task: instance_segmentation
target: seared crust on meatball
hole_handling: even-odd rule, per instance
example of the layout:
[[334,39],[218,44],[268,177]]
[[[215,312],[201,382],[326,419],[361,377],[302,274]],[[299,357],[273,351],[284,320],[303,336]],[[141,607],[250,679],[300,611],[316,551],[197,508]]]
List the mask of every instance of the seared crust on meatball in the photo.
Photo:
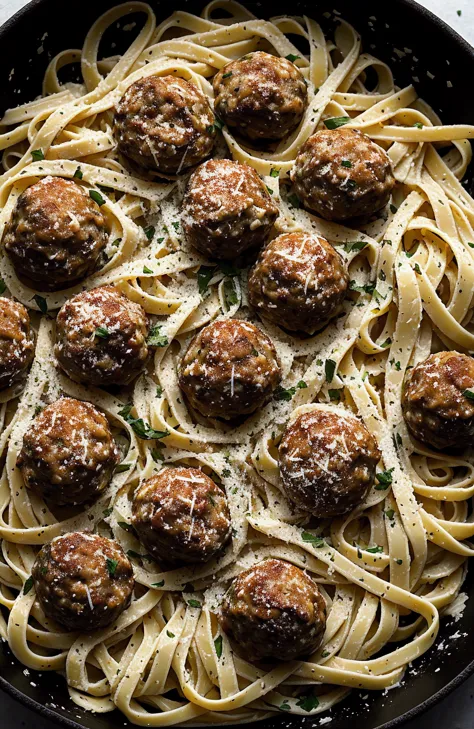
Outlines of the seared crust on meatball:
[[182,225],[190,243],[204,255],[214,259],[233,260],[247,250],[259,247],[265,242],[278,215],[278,210],[260,177],[252,167],[226,159],[218,159],[205,162],[191,176],[183,203]]
[[198,333],[191,342],[181,362],[179,373],[179,385],[193,407],[205,416],[229,419],[254,412],[266,402],[281,381],[281,370],[273,343],[259,328],[249,322],[233,319],[214,321]]
[[117,542],[98,535],[81,532],[76,532],[57,537],[43,547],[37,556],[32,572],[37,597],[46,616],[56,621],[68,630],[83,632],[105,627],[114,622],[129,604],[134,586],[134,581],[132,565]]
[[300,415],[287,427],[279,447],[280,474],[287,497],[299,507],[320,518],[330,518],[348,513],[361,504],[374,482],[376,466],[381,456],[375,440],[363,423],[354,416],[339,410],[314,409]]
[[130,300],[115,287],[109,285],[79,293],[64,304],[57,316],[57,342],[55,346],[55,354],[59,364],[66,373],[74,380],[98,386],[121,385],[128,384],[143,368],[148,355],[147,339],[148,331],[148,323],[146,314],[141,305]]
[[325,239],[305,232],[296,232],[280,235],[264,248],[249,275],[248,284],[249,302],[254,309],[274,323],[293,331],[303,331],[311,334],[326,324],[328,320],[339,312],[348,286],[348,276],[339,255]]
[[305,80],[299,69],[289,60],[263,52],[259,51],[248,54],[239,60],[228,63],[215,76],[213,82],[215,97],[214,105],[216,113],[226,124],[251,140],[278,140],[283,138],[297,126],[301,120],[307,105],[307,90]]
[[294,184],[296,192],[304,206],[330,221],[342,221],[360,216],[367,217],[375,213],[388,203],[395,181],[392,173],[390,159],[384,150],[363,133],[353,129],[340,128],[335,130],[321,130],[312,135],[301,148],[290,176]]
[[117,105],[114,118],[114,127],[119,152],[143,167],[167,174],[178,174],[195,165],[211,154],[216,139],[215,118],[208,101],[204,94],[193,84],[181,78],[169,75],[167,76],[148,76],[137,81],[128,88]]
[[48,176],[29,187],[18,198],[4,241],[6,250],[18,274],[31,280],[41,290],[56,290],[67,287],[82,279],[94,270],[99,257],[106,245],[108,236],[105,227],[105,220],[97,203],[92,200],[86,190],[76,182],[58,177]]
[[302,570],[280,559],[268,559],[239,575],[233,582],[222,603],[220,621],[224,631],[232,636],[239,645],[245,658],[255,661],[266,659],[292,660],[312,654],[321,645],[326,625],[326,604],[317,584]]
[[20,303],[0,296],[0,390],[7,388],[23,379],[34,357],[34,340],[30,325],[30,320],[27,309]]
[[412,370],[407,379],[402,398],[402,408],[406,424],[415,438],[437,449],[471,446],[474,433],[474,401],[466,396],[466,391],[474,393],[474,360],[469,356],[453,351],[444,351],[431,355]]
[[37,416],[23,438],[23,443],[17,462],[23,476],[25,484],[56,504],[63,505],[80,504],[100,494],[109,483],[118,460],[118,452],[106,417],[92,404],[70,398],[64,397],[43,409]]
[[134,494],[132,509],[132,520],[140,540],[155,559],[167,563],[204,563],[217,554],[229,539],[231,530],[231,521],[225,494],[210,477],[197,468],[180,467],[176,468],[169,467],[143,482]]

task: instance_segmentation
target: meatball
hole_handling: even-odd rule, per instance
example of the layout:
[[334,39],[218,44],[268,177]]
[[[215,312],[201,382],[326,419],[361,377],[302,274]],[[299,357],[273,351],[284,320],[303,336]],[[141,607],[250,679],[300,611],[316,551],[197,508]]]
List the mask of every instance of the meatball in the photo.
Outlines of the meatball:
[[61,505],[79,504],[95,497],[103,491],[109,483],[118,460],[118,452],[106,417],[92,404],[65,397],[49,405],[37,415],[28,431],[24,435],[22,447],[17,461],[26,485],[54,503]]
[[74,380],[98,386],[121,385],[128,384],[143,368],[148,355],[147,339],[148,331],[148,323],[146,314],[140,304],[131,301],[115,287],[108,285],[77,294],[64,304],[57,316],[57,342],[55,346],[55,353],[59,364],[69,377]]
[[20,303],[0,296],[0,391],[23,380],[34,357],[34,340],[30,325],[30,320],[27,309]]
[[79,183],[58,177],[47,176],[37,183],[30,186],[18,198],[4,241],[6,250],[18,274],[28,279],[40,290],[56,290],[68,287],[85,277],[94,270],[107,242],[108,236],[105,227],[105,219],[98,206]]
[[362,503],[374,482],[376,466],[381,456],[375,440],[364,425],[355,417],[341,410],[314,409],[300,415],[288,425],[279,447],[279,463],[282,483],[288,499],[301,508],[320,518],[331,518],[351,511]]
[[290,61],[261,51],[246,54],[243,58],[228,63],[214,76],[215,112],[231,128],[235,128],[242,135],[251,140],[280,140],[297,127],[301,120],[307,105],[307,89],[304,77],[298,68]]
[[98,535],[81,532],[73,532],[56,538],[42,547],[35,560],[32,572],[37,598],[46,616],[56,621],[69,630],[85,632],[107,626],[115,621],[129,604],[134,586],[134,581],[132,565],[117,542]]
[[471,446],[474,433],[474,401],[470,393],[474,391],[474,360],[469,356],[453,351],[444,351],[430,356],[414,368],[406,381],[402,399],[402,408],[406,424],[415,438],[437,449]]
[[326,604],[317,584],[302,570],[280,559],[269,559],[240,574],[233,582],[222,603],[220,619],[223,630],[231,635],[240,646],[245,657],[254,661],[269,659],[293,660],[313,653],[321,645],[326,625]]
[[197,468],[178,467],[163,469],[159,474],[144,481],[134,494],[132,509],[132,521],[140,540],[155,559],[169,563],[203,563],[212,558],[225,544],[230,537],[231,523],[226,496],[213,480]]
[[295,232],[281,235],[272,241],[264,248],[249,275],[248,284],[249,302],[254,309],[274,323],[293,331],[303,331],[311,334],[326,324],[328,320],[339,312],[348,286],[348,276],[339,255],[324,238],[302,232]]
[[170,75],[162,77],[154,75],[143,78],[132,84],[126,91],[117,105],[114,118],[114,126],[119,152],[142,167],[166,174],[178,174],[200,162],[211,154],[216,139],[215,118],[208,101],[204,94],[193,84],[181,78]]
[[179,373],[179,386],[187,397],[190,404],[204,416],[231,419],[237,416],[253,413],[267,401],[281,380],[281,370],[273,343],[262,331],[249,322],[233,319],[228,319],[214,322],[202,329],[191,342],[181,362]]
[[290,176],[294,184],[296,193],[305,206],[329,221],[342,221],[357,217],[368,217],[375,213],[388,203],[395,182],[391,169],[390,159],[383,149],[358,130],[341,128],[334,130],[321,130],[310,137],[302,147],[297,157]]
[[267,238],[278,215],[278,208],[274,203],[264,184],[252,167],[225,159],[216,159],[204,163],[191,176],[184,200],[182,221],[184,229],[190,243],[204,255],[214,259],[233,260],[247,250],[262,246]]

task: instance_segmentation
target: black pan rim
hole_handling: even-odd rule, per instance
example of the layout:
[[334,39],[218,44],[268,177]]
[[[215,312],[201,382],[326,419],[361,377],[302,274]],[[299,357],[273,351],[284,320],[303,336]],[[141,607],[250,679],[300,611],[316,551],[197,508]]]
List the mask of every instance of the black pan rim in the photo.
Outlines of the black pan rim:
[[[394,729],[419,716],[433,707],[444,699],[470,677],[474,674],[474,656],[472,662],[462,670],[457,676],[429,698],[405,713],[379,726],[378,729]],[[58,725],[72,729],[84,729],[84,725],[59,713],[29,697],[0,676],[0,689],[26,707]],[[400,6],[410,8],[448,36],[461,48],[465,54],[471,57],[474,67],[474,47],[454,29],[432,12],[414,0],[394,0]],[[45,0],[31,0],[27,4],[8,19],[0,28],[0,42],[8,35],[10,31],[23,16],[27,16],[32,9],[42,5]],[[266,726],[263,721],[262,727]],[[241,1],[245,4],[245,0]]]

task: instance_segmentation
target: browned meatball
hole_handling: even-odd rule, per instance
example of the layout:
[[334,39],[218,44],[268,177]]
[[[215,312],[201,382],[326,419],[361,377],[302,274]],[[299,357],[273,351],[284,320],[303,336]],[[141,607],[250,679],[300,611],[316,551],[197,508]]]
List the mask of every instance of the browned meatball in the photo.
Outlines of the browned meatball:
[[57,537],[43,547],[37,556],[32,572],[37,597],[46,616],[56,621],[69,630],[83,632],[105,627],[114,622],[129,604],[134,586],[134,581],[132,565],[117,542],[107,538],[83,532],[76,532]]
[[344,411],[314,409],[298,416],[286,429],[279,448],[280,475],[287,497],[299,507],[320,518],[331,518],[351,511],[362,503],[374,481],[376,466],[381,456],[374,438],[360,420]]
[[247,250],[263,245],[278,215],[278,208],[274,203],[264,184],[252,167],[225,159],[205,161],[191,176],[184,200],[182,222],[188,239],[201,253],[214,259],[233,260]]
[[21,303],[0,296],[0,391],[23,380],[34,356],[34,340],[30,325],[30,320],[27,309]]
[[215,112],[231,128],[236,128],[238,132],[251,140],[278,140],[283,138],[297,126],[301,120],[307,105],[307,90],[305,80],[299,69],[291,61],[260,51],[250,53],[238,60],[228,63],[215,76],[213,82],[215,97]]
[[147,341],[148,327],[147,316],[140,304],[131,301],[115,287],[108,285],[78,294],[70,299],[60,310],[57,319],[57,342],[55,348],[56,357],[63,370],[74,380],[98,386],[121,385],[127,384],[143,369],[148,353]]
[[296,232],[281,235],[272,241],[264,248],[249,275],[248,284],[249,303],[260,313],[274,323],[290,330],[312,333],[326,324],[328,320],[339,312],[348,286],[348,276],[339,255],[325,239],[313,234]]
[[266,659],[292,660],[312,654],[321,644],[326,624],[326,605],[317,585],[304,571],[280,559],[269,559],[238,575],[233,582],[224,599],[221,609],[220,621],[224,631],[230,634],[240,646],[246,658],[255,661]]
[[210,477],[197,468],[164,468],[159,474],[144,481],[134,494],[133,503],[133,524],[142,543],[156,560],[168,563],[205,563],[220,551],[230,537],[231,523],[225,494]]
[[65,505],[79,504],[100,494],[109,483],[118,460],[118,452],[106,417],[92,404],[65,397],[44,408],[34,420],[32,425],[24,435],[22,447],[17,462],[27,486],[33,489],[56,504]]
[[205,416],[229,419],[254,412],[266,402],[281,381],[281,370],[273,343],[262,331],[249,322],[233,319],[227,319],[214,322],[202,329],[191,342],[182,360],[179,371],[179,384],[192,406]]
[[79,183],[59,177],[47,176],[37,183],[30,186],[19,197],[5,236],[5,248],[18,274],[29,279],[41,290],[56,290],[67,287],[88,275],[96,266],[99,257],[106,245],[108,236],[105,229],[105,219],[98,206]]
[[444,351],[430,356],[413,369],[406,381],[402,401],[402,407],[405,420],[410,431],[415,438],[438,449],[471,446],[474,433],[474,399],[470,393],[474,393],[474,360],[469,356],[453,351]]
[[388,203],[395,182],[391,169],[390,159],[383,149],[358,130],[340,128],[335,130],[321,130],[311,136],[301,148],[290,176],[294,184],[296,192],[304,206],[330,221],[341,221],[361,216],[368,217],[375,213]]
[[211,154],[216,139],[215,118],[205,95],[193,84],[181,78],[170,75],[164,77],[156,76],[148,76],[137,81],[128,88],[117,105],[114,120],[118,151],[144,168],[168,174],[177,174],[200,162]]

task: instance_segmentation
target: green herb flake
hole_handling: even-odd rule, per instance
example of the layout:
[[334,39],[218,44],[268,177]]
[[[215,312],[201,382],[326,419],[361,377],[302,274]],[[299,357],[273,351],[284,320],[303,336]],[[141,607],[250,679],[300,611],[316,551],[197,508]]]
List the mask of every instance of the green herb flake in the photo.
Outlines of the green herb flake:
[[106,517],[106,518],[111,515],[113,511],[113,507],[109,507],[105,509],[104,508],[103,513],[104,517]]
[[278,178],[280,173],[280,169],[274,168],[272,168],[270,172],[270,177],[274,178]]
[[215,270],[213,267],[201,266],[197,273],[198,288],[201,296],[208,290],[208,286],[210,281],[214,274]]
[[345,252],[349,253],[355,250],[360,251],[364,249],[368,244],[366,241],[351,241],[344,244],[344,248]]
[[229,308],[234,305],[238,304],[238,297],[237,292],[235,288],[233,280],[229,278],[225,280],[224,285],[224,291],[226,303]]
[[221,634],[214,640],[214,644],[216,652],[217,658],[220,659],[222,655],[223,638]]
[[267,192],[268,190],[269,195],[273,195],[273,191],[274,192],[269,186],[266,186]]
[[155,230],[156,230],[154,226],[150,226],[146,228],[145,227],[144,231],[146,238],[150,241],[152,240],[155,234]]
[[309,532],[304,531],[302,534],[302,542],[309,543],[316,547],[320,548],[325,546],[325,542],[323,538],[319,536],[313,534]]
[[394,468],[390,469],[376,474],[376,479],[378,483],[375,487],[376,490],[386,490],[392,483],[392,475]]
[[297,388],[300,389],[305,389],[309,386],[307,384],[304,380],[300,380],[297,384]]
[[334,360],[330,359],[327,359],[325,363],[325,377],[327,382],[331,382],[333,380],[337,364]]
[[131,406],[129,405],[123,408],[118,414],[127,422],[138,437],[145,440],[156,440],[167,437],[170,433],[167,431],[158,431],[153,428],[141,418],[134,418],[131,414]]
[[474,391],[467,389],[463,391],[463,394],[466,398],[470,400],[474,400]]
[[197,608],[201,608],[201,603],[198,601],[194,599],[190,599],[189,601],[188,599],[188,605],[191,607]]
[[352,162],[349,160],[342,160],[341,165],[342,166],[346,168],[352,168]]
[[373,554],[379,553],[383,553],[383,547],[379,546],[375,546],[375,547],[368,548],[364,551],[366,551]]
[[287,701],[285,699],[279,707],[280,710],[283,711],[291,711],[291,708]]
[[0,295],[2,295],[5,291],[7,287],[5,282],[1,277],[0,280]]
[[110,558],[106,558],[106,566],[110,577],[114,577],[118,564],[118,560],[115,560]]
[[45,159],[45,157],[42,149],[32,150],[31,154],[33,161],[40,161]]
[[293,193],[294,194],[289,195],[288,197],[288,201],[293,208],[299,209],[301,205],[301,203],[297,195]]
[[337,389],[329,389],[328,392],[331,401],[335,401],[339,402],[341,397],[341,391]]
[[117,465],[114,471],[116,474],[125,472],[131,469],[131,464],[122,463],[118,465]]
[[28,594],[28,593],[32,588],[34,584],[34,581],[32,576],[31,576],[26,579],[26,580],[23,587],[23,594]]
[[308,694],[308,695],[300,697],[296,704],[298,707],[309,713],[315,709],[319,706],[319,700],[317,696],[313,694]]
[[387,338],[380,346],[383,348],[387,348],[391,345],[392,341],[391,338]]
[[109,330],[105,327],[100,326],[98,327],[97,327],[94,333],[96,338],[97,337],[103,339],[107,339],[111,335],[110,334]]
[[417,274],[421,275],[421,271],[420,267],[418,263],[415,263],[414,268],[414,269]]
[[420,122],[415,122],[413,126],[419,129],[422,129],[423,128],[423,124]]
[[164,335],[160,334],[161,325],[153,325],[150,330],[147,340],[148,346],[153,347],[163,347],[168,346],[169,342],[168,338]]
[[338,117],[330,118],[323,121],[327,129],[333,130],[345,125],[350,121],[350,117],[346,116]]
[[105,200],[100,193],[96,190],[90,189],[89,191],[89,195],[91,199],[95,202],[96,202],[99,207],[105,204]]
[[299,55],[291,54],[291,53],[285,56],[285,58],[291,62],[293,63],[297,60],[301,58]]
[[395,512],[393,509],[388,509],[384,512],[385,514],[389,520],[393,520],[393,519]]
[[175,634],[168,630],[167,629],[166,634],[171,639],[175,637]]
[[43,314],[47,314],[48,308],[47,302],[45,298],[37,294],[35,294],[33,298],[39,309]]
[[395,559],[395,561],[398,565],[402,565],[403,564],[403,560],[401,559]]
[[74,173],[73,177],[77,179],[83,179],[83,175],[82,171],[80,167],[78,167]]
[[222,75],[222,79],[224,79],[232,77],[233,73],[234,72],[230,71]]
[[273,396],[275,400],[280,401],[284,401],[289,402],[296,393],[296,387],[284,388],[282,386],[278,386],[275,390]]
[[157,588],[163,587],[165,583],[164,579],[159,582],[155,583],[152,583],[151,586]]
[[398,209],[394,204],[390,204],[390,212],[391,210],[392,214],[396,214],[398,210]]

